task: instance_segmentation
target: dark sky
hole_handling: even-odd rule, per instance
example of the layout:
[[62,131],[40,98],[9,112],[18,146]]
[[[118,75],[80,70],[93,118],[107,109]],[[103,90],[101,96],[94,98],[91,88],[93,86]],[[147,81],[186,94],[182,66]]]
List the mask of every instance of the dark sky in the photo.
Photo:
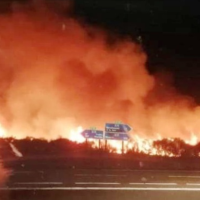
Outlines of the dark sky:
[[[140,35],[142,39],[142,44],[148,56],[148,68],[151,73],[163,69],[170,71],[174,74],[174,79],[176,87],[183,93],[191,95],[199,102],[200,102],[200,32],[200,1],[196,0],[104,0],[74,0],[74,12],[75,14],[89,23],[105,28],[118,34],[131,36],[135,40]],[[0,1],[0,8],[2,8],[9,4],[13,0]],[[22,0],[19,2],[26,2],[26,0]],[[64,0],[56,0],[57,2]]]
[[126,35],[131,35],[134,40],[139,36],[142,36],[143,46],[149,57],[148,62],[149,71],[154,72],[163,68],[174,73],[174,79],[176,87],[183,93],[194,96],[199,103],[200,101],[200,92],[199,88],[200,84],[200,17],[200,1],[194,0],[115,0],[103,1],[101,0],[75,0],[75,11],[87,21],[93,24],[102,26],[118,33]]

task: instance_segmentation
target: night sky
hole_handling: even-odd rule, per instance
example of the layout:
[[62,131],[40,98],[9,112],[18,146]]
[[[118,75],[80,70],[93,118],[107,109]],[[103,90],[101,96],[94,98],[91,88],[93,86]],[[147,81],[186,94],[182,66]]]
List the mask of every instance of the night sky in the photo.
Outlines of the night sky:
[[134,40],[141,35],[143,47],[148,55],[148,68],[151,73],[163,69],[172,73],[174,78],[174,83],[178,90],[184,94],[187,94],[195,97],[196,101],[200,102],[200,93],[199,89],[200,81],[200,38],[200,2],[195,0],[178,0],[176,1],[168,0],[110,0],[105,2],[100,0],[82,1],[84,0],[75,0],[76,9],[76,13],[84,17],[85,20],[93,24],[97,24],[121,34],[127,35],[131,35]]
[[[108,0],[104,1],[100,0],[74,0],[74,8],[73,15],[82,20],[93,25],[102,27],[112,32],[117,35],[130,36],[136,41],[141,38],[143,48],[146,52],[148,56],[148,61],[147,65],[150,73],[154,73],[163,69],[172,73],[174,78],[174,84],[178,90],[184,94],[190,95],[194,97],[199,104],[200,102],[200,49],[200,1],[194,0],[113,0]],[[9,7],[11,0],[5,0],[0,2],[1,11],[4,12]],[[26,0],[22,0],[18,2],[26,2]]]

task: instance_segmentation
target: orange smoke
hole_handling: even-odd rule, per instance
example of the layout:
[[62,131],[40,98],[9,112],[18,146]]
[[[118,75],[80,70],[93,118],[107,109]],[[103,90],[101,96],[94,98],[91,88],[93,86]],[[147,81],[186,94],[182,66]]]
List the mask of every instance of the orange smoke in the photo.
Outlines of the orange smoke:
[[133,140],[135,134],[153,139],[158,133],[163,137],[181,137],[188,140],[193,132],[198,138],[200,131],[200,108],[193,105],[188,99],[177,94],[176,90],[164,82],[163,79],[149,74],[145,65],[147,58],[140,46],[129,40],[119,40],[112,44],[104,31],[100,31],[88,25],[80,23],[73,18],[60,16],[52,11],[45,9],[40,9],[34,3],[25,9],[16,7],[14,11],[0,16],[0,25],[1,29],[0,36],[0,103],[1,117],[5,123],[7,131],[7,136],[22,138],[27,136],[53,139],[60,136],[71,138],[70,130],[81,125],[86,128],[93,126],[103,129],[105,122],[121,120],[135,128],[132,132]]

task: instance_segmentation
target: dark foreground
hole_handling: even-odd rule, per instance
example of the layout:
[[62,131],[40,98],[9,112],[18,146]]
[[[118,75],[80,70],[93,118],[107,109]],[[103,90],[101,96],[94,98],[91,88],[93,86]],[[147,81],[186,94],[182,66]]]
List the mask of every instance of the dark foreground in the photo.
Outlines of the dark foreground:
[[94,200],[98,199],[109,200],[124,200],[128,199],[139,200],[151,199],[154,200],[158,199],[165,200],[185,200],[200,199],[200,170],[182,169],[159,169],[160,164],[159,164],[154,161],[154,169],[148,168],[146,166],[153,166],[150,160],[129,162],[118,158],[99,159],[79,158],[65,158],[24,159],[24,158],[14,161],[5,162],[5,166],[12,171],[10,176],[5,185],[0,188],[0,200],[33,200],[31,199],[40,200],[65,200],[71,199]]
[[6,199],[27,200],[47,200],[45,199],[52,200],[73,200],[77,199],[86,200],[132,200],[130,199],[137,200],[174,200],[189,200],[194,199],[198,200],[200,195],[200,192],[177,191],[174,192],[168,191],[13,191],[3,197],[2,199]]

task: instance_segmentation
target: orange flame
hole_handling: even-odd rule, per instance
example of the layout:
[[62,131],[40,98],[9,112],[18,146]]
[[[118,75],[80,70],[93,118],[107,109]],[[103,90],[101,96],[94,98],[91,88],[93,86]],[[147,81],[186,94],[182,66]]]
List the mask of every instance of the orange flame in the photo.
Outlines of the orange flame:
[[[163,150],[159,150],[153,146],[154,141],[162,140],[163,139],[158,133],[157,138],[153,139],[147,139],[143,138],[138,135],[133,136],[133,138],[129,141],[124,141],[124,150],[125,154],[128,150],[135,150],[140,153],[144,153],[150,155],[155,155],[172,157],[176,155],[171,154],[173,153],[166,152]],[[83,130],[83,128],[81,127],[76,128],[78,129],[71,130],[69,138],[70,140],[75,141],[79,143],[85,142],[85,138],[80,134]],[[110,152],[116,152],[117,154],[121,154],[122,152],[122,141],[112,140],[108,140],[107,143],[108,143],[108,147]],[[191,145],[195,146],[198,142],[198,137],[193,133],[192,132],[191,137],[189,140],[185,140],[185,143]],[[94,148],[98,147],[98,142],[95,140],[90,139],[87,141],[93,141],[93,146]],[[174,141],[174,139],[172,138],[168,138],[168,140]]]
[[2,138],[6,137],[6,130],[2,127],[4,126],[0,125],[0,138]]
[[[135,150],[140,153],[144,153],[150,155],[155,155],[172,157],[176,155],[171,154],[173,153],[166,152],[163,150],[159,150],[153,146],[154,141],[162,140],[163,138],[158,134],[156,139],[151,139],[143,138],[137,134],[135,134],[131,139],[130,141],[124,141],[124,153],[125,153],[129,150]],[[65,137],[74,142],[81,143],[85,142],[86,140],[81,134],[82,130],[84,129],[80,126],[78,127],[70,130],[69,134],[66,134]],[[116,152],[114,153],[121,154],[122,152],[122,141],[112,140],[108,140],[107,142],[108,146],[108,150],[111,152]],[[184,143],[194,146],[199,142],[197,135],[195,135],[192,131],[190,139],[184,141],[186,142]],[[6,133],[8,132],[0,123],[0,138],[5,138],[10,136],[10,135]],[[89,142],[92,142],[92,147],[97,149],[98,145],[98,140],[88,139]],[[172,138],[168,138],[168,140],[174,141],[174,139]],[[102,144],[104,143],[103,141]]]
[[85,139],[81,134],[81,133],[83,130],[84,129],[80,126],[78,127],[76,128],[78,129],[73,130],[75,129],[71,129],[70,134],[68,139],[75,142],[80,143],[84,142],[85,140]]
[[194,146],[198,143],[198,137],[193,133],[192,132],[190,140],[187,140],[185,141],[186,143],[191,145]]

